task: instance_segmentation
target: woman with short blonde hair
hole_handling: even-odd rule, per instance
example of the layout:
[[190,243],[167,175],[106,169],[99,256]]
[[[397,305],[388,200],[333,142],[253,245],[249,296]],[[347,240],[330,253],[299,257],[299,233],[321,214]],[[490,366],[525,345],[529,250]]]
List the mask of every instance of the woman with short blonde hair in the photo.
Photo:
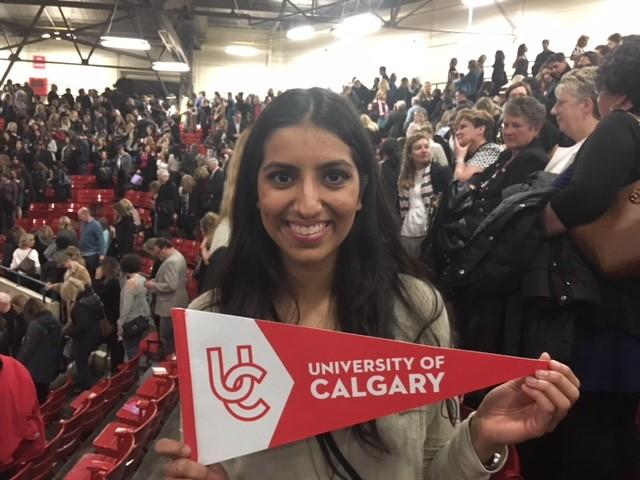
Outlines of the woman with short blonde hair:
[[544,171],[559,174],[563,172],[573,163],[578,152],[584,142],[597,127],[601,117],[598,107],[598,94],[596,89],[597,67],[586,67],[581,69],[573,70],[564,75],[555,90],[557,101],[550,113],[556,117],[560,131],[576,142],[572,147],[557,147]]
[[22,234],[19,239],[19,246],[13,253],[12,261],[10,267],[11,270],[17,271],[33,277],[39,275],[41,267],[40,265],[38,252],[34,249],[35,239],[34,235],[30,234]]
[[458,112],[455,122],[455,153],[456,159],[455,178],[462,182],[466,182],[475,174],[481,172],[496,161],[502,150],[500,146],[492,142],[494,123],[493,117],[486,111],[474,109],[463,109]]

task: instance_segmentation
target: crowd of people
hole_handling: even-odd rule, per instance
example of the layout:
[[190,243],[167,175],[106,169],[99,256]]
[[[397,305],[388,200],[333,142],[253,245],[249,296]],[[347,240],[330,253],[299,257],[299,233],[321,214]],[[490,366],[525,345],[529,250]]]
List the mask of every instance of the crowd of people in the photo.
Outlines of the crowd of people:
[[[353,427],[357,440],[349,449],[348,460],[362,478],[422,478],[423,472],[446,478],[484,478],[504,465],[504,444],[519,443],[524,479],[636,478],[640,473],[640,434],[633,424],[640,400],[639,272],[624,264],[625,273],[610,275],[578,240],[576,229],[606,215],[620,192],[640,179],[640,37],[613,34],[606,44],[587,52],[588,36],[580,36],[570,57],[551,50],[547,39],[530,72],[526,45],[519,45],[512,80],[506,78],[503,51],[497,51],[490,81],[484,71],[485,55],[469,62],[469,73],[460,75],[452,58],[445,88],[390,74],[381,66],[371,89],[356,78],[338,95],[320,89],[268,92],[263,102],[257,95],[194,95],[182,109],[151,96],[128,97],[115,90],[58,94],[56,86],[41,100],[25,85],[7,83],[0,114],[6,125],[0,144],[0,197],[5,267],[45,281],[47,290],[60,293],[64,318],[59,323],[39,300],[0,295],[0,353],[17,357],[30,372],[41,402],[59,371],[59,353],[67,338],[79,390],[96,382],[88,361],[91,352],[106,342],[113,366],[136,355],[140,337],[155,319],[166,354],[174,350],[170,308],[187,306],[186,261],[171,241],[173,236],[202,240],[197,273],[201,294],[189,307],[416,342],[551,360],[549,371],[465,398],[466,405],[477,410],[472,419],[459,423],[455,401],[446,402],[446,416],[430,410],[411,432],[421,449],[405,448],[394,420]],[[341,472],[321,444],[307,441],[208,467],[188,461],[189,449],[175,440],[162,440],[157,451],[174,459],[167,468],[167,478],[231,478],[235,475],[275,477],[284,464],[301,479],[317,471],[312,457],[326,458],[327,477]],[[100,187],[116,190],[113,226],[104,217],[104,208],[78,210],[79,236],[71,219],[62,217],[57,235],[47,225],[30,234],[14,223],[52,187],[58,203],[70,198],[71,174],[94,174]],[[141,256],[134,248],[133,236],[145,228],[125,193],[130,190],[153,191],[154,214],[144,251],[157,262],[150,280],[141,275]],[[201,132],[202,145],[184,145],[182,135]],[[335,438],[341,448],[348,443],[340,432]]]

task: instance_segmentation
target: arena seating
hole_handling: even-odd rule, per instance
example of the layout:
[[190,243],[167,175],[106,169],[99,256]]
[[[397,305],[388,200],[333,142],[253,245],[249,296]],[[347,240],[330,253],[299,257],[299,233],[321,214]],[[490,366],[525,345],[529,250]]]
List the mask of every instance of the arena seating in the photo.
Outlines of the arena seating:
[[[178,401],[175,354],[163,360],[157,367],[152,367],[153,374],[141,384],[135,393],[131,394],[116,413],[113,421],[107,424],[92,442],[94,452],[83,455],[63,478],[72,480],[107,479],[121,480],[130,477],[137,467],[148,447],[148,443],[155,438],[165,420]],[[140,359],[149,352],[144,350],[138,356],[119,366],[118,372],[100,381],[90,389],[81,393],[67,405],[72,385],[70,378],[59,388],[51,392],[40,410],[48,425],[50,439],[46,442],[44,453],[37,458],[20,466],[9,480],[49,480],[74,455],[87,439],[96,433],[96,427],[112,412],[114,408],[135,384],[138,378]],[[156,333],[151,333],[141,341],[141,347],[145,349],[159,340]],[[65,410],[69,411],[68,417],[52,423]]]

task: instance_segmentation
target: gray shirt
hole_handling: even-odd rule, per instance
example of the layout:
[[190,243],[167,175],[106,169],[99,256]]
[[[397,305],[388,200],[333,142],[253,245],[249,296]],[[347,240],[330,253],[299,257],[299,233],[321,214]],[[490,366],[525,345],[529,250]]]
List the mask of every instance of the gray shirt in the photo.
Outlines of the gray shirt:
[[126,281],[121,291],[120,300],[120,316],[117,323],[120,328],[123,324],[133,320],[141,316],[150,317],[150,309],[147,300],[147,292],[144,286],[145,278],[139,274],[134,274],[131,278]]

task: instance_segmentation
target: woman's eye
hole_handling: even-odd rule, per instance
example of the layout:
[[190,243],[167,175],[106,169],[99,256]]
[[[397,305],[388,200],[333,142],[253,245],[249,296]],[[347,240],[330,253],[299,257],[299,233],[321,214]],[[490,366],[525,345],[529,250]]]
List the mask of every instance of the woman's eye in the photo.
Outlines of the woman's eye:
[[334,186],[343,184],[350,177],[345,172],[339,171],[329,171],[325,177],[327,183]]
[[275,184],[280,186],[289,185],[293,180],[292,176],[289,174],[285,172],[277,172],[270,175],[270,180]]

